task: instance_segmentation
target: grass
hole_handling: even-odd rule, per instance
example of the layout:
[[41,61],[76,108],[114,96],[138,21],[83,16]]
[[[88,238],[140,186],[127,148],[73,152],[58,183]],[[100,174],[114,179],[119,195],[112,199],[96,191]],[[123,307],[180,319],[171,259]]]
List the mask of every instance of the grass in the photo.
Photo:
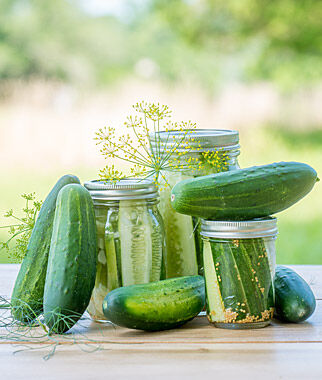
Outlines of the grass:
[[[304,162],[313,166],[322,178],[322,131],[314,127],[305,131],[297,131],[281,126],[270,126],[263,128],[255,128],[240,132],[241,144],[241,152],[240,161],[241,167],[264,164],[272,162],[285,161],[297,161]],[[321,244],[322,226],[322,181],[317,183],[312,192],[306,197],[291,208],[277,215],[278,221],[279,234],[276,243],[277,250],[276,259],[279,264],[322,264]],[[24,204],[19,194],[23,193],[36,192],[39,199],[44,199],[49,190],[60,176],[68,172],[78,175],[82,182],[87,179],[95,178],[99,168],[63,168],[44,174],[40,174],[36,172],[1,171],[1,177],[5,178],[0,189],[0,225],[4,225],[5,221],[2,215],[11,208],[19,211]],[[0,251],[0,263],[11,262],[4,251]],[[0,229],[0,241],[5,241],[6,235]]]

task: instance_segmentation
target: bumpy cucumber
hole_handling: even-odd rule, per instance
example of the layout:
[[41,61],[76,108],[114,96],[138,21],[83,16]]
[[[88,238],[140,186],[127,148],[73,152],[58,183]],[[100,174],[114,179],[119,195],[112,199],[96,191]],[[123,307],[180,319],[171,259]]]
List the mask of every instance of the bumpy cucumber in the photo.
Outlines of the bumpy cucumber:
[[150,282],[158,281],[163,278],[161,274],[162,270],[162,266],[163,252],[165,252],[164,228],[164,226],[161,215],[159,213],[156,206],[154,212],[149,211],[151,223],[152,252],[152,265],[150,277]]
[[22,322],[27,322],[34,319],[43,312],[43,297],[47,267],[48,257],[52,232],[53,228],[53,223],[56,205],[56,201],[59,191],[68,184],[75,183],[79,183],[79,179],[71,175],[65,175],[59,179],[46,198],[41,208],[29,241],[26,255],[23,261],[15,283],[11,299],[12,305],[12,313],[14,318]]
[[89,193],[83,186],[76,184],[71,184],[64,187],[59,193],[57,200],[46,278],[44,294],[44,320],[53,332],[62,333],[68,330],[74,325],[84,312],[89,303],[92,291],[95,283],[97,252],[97,242],[95,218],[92,199]]
[[123,286],[145,283],[149,282],[152,270],[152,232],[149,220],[149,216],[146,205],[140,206],[142,205],[133,206],[133,201],[119,201],[119,212],[118,227],[120,238],[121,257],[122,267],[122,274]]
[[107,295],[103,303],[103,311],[107,319],[118,325],[130,328],[151,331],[156,331],[174,328],[182,325],[193,318],[203,309],[205,302],[205,285],[203,277],[199,276],[187,276],[185,277],[176,278],[140,285],[134,285],[126,287],[122,287],[114,290]]
[[[171,278],[181,276],[194,275],[198,275],[198,265],[197,261],[193,223],[191,217],[179,214],[171,207],[170,200],[170,189],[167,188],[160,193],[160,211],[163,218],[165,227],[166,245],[165,270],[166,278]],[[177,176],[181,174],[176,173]]]
[[207,315],[210,322],[225,322],[225,308],[219,286],[216,272],[216,268],[213,259],[212,250],[209,242],[205,241],[204,245],[203,254],[203,260],[205,280],[206,287],[207,301]]
[[107,216],[107,207],[95,207],[94,210],[96,219],[97,235],[97,266],[95,287],[94,287],[89,305],[88,306],[88,311],[92,318],[98,320],[105,319],[101,307],[104,298],[108,292],[108,277],[107,260],[105,248],[105,241],[104,237],[106,220]]
[[296,323],[304,321],[312,315],[316,306],[316,301],[313,293],[310,287],[301,276],[299,276],[293,269],[278,265],[276,269],[274,285],[275,285],[275,312],[274,316],[278,319],[287,322],[292,322]]
[[176,184],[172,190],[171,205],[177,212],[207,219],[228,220],[249,220],[253,218],[268,216],[274,214],[290,207],[309,193],[318,179],[315,170],[306,164],[294,162],[281,162],[267,165],[236,170],[185,180]]
[[260,322],[267,322],[271,317],[273,308],[272,289],[272,277],[266,251],[263,251],[263,243],[262,239],[240,239],[229,242],[215,241],[205,242],[203,255],[204,259],[204,268],[207,296],[207,311],[208,317],[211,322],[237,323]]

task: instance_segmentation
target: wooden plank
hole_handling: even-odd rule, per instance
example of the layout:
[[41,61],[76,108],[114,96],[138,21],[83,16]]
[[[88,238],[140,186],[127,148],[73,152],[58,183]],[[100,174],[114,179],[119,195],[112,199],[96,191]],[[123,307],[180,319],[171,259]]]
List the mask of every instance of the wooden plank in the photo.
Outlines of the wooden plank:
[[[182,378],[186,380],[212,377],[220,379],[251,379],[259,376],[263,379],[322,379],[322,287],[321,283],[322,273],[322,266],[296,266],[295,268],[312,286],[318,299],[316,312],[307,322],[300,324],[284,324],[274,321],[272,325],[263,329],[242,331],[219,329],[210,325],[205,317],[197,317],[182,328],[160,332],[150,333],[120,328],[85,320],[75,326],[74,331],[76,335],[54,336],[58,343],[54,357],[47,362],[42,358],[49,354],[53,347],[48,347],[48,343],[22,342],[18,345],[14,345],[4,340],[0,340],[0,355],[1,379],[14,380],[44,379],[48,380],[117,379],[175,379]],[[0,294],[10,295],[19,265],[0,265]],[[82,339],[83,344],[74,344],[74,338]],[[81,351],[85,349],[96,351],[91,354]],[[13,352],[20,349],[24,351],[13,355]]]
[[244,344],[238,346],[224,345],[211,346],[207,345],[197,345],[192,349],[182,344],[161,350],[159,346],[136,346],[134,351],[131,346],[113,347],[105,345],[94,354],[85,353],[74,347],[69,346],[60,348],[52,359],[48,361],[41,360],[43,356],[48,354],[48,350],[46,349],[12,355],[12,347],[10,351],[5,347],[0,346],[1,378],[8,380],[44,379],[49,380],[115,379],[152,380],[164,379],[170,380],[186,379],[245,379],[249,380],[254,378],[269,379],[322,379],[322,363],[321,358],[322,344],[303,344],[299,345],[289,344],[254,345]]

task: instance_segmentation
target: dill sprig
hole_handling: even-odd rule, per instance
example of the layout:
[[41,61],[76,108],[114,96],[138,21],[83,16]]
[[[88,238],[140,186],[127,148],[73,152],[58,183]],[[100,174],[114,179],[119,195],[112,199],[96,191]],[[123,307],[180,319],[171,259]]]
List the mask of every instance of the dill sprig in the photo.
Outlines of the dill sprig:
[[[109,126],[99,130],[96,134],[95,140],[100,147],[100,151],[106,159],[110,158],[127,162],[130,166],[130,171],[128,175],[108,165],[99,172],[99,177],[103,180],[111,180],[116,181],[126,177],[152,178],[159,188],[164,185],[167,187],[168,183],[164,175],[164,171],[176,171],[181,170],[200,171],[204,166],[205,160],[196,157],[192,157],[188,154],[192,149],[196,150],[200,150],[201,146],[194,137],[196,129],[196,124],[190,121],[184,122],[171,122],[171,116],[172,112],[167,105],[163,105],[141,101],[132,106],[137,115],[127,117],[124,125],[131,132],[119,135],[116,129]],[[162,130],[169,133],[166,141],[162,141],[159,134]],[[154,134],[154,144],[153,149],[151,143],[151,134]],[[176,137],[170,134],[174,131],[180,132]],[[199,156],[203,157],[204,153]],[[170,146],[167,142],[171,142]]]
[[[42,359],[47,360],[53,356],[60,345],[69,344],[76,344],[82,351],[90,353],[103,349],[100,343],[84,334],[89,326],[93,322],[89,316],[85,314],[81,315],[77,313],[67,316],[57,311],[50,312],[50,316],[57,320],[56,324],[50,328],[44,323],[44,315],[38,315],[34,314],[35,318],[28,319],[23,323],[15,319],[13,316],[22,306],[22,300],[19,306],[14,306],[8,298],[0,296],[0,342],[10,343],[22,348],[13,352],[16,353],[31,350],[42,350],[47,348],[48,352]],[[71,328],[68,332],[61,334],[55,334],[56,327],[62,323]],[[112,322],[106,321],[106,324],[113,326]],[[76,325],[73,318],[79,319]],[[98,329],[103,336],[100,326]],[[34,313],[30,308],[30,314]],[[26,303],[24,306],[30,307]]]
[[[11,258],[16,262],[21,262],[26,254],[28,243],[37,218],[38,213],[41,207],[42,203],[41,201],[35,201],[35,193],[31,193],[29,194],[22,194],[21,196],[25,201],[25,206],[22,210],[24,215],[21,217],[16,216],[12,209],[5,213],[4,216],[6,218],[11,218],[13,221],[13,223],[5,226],[1,226],[0,228],[4,228],[8,230],[10,237],[6,242],[0,242],[0,249],[6,249],[9,256]],[[15,240],[15,246],[11,247],[8,245]]]

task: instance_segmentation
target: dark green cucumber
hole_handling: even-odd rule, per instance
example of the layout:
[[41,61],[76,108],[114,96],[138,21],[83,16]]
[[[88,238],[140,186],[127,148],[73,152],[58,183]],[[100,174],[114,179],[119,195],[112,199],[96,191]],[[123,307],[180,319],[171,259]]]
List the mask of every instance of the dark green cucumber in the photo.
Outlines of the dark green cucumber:
[[184,276],[186,277],[175,278],[139,285],[133,285],[116,289],[110,292],[103,301],[103,311],[107,319],[116,324],[124,327],[149,331],[156,331],[174,328],[182,325],[192,319],[203,309],[205,302],[205,285],[203,277],[199,276]]
[[171,205],[179,213],[197,216],[205,219],[228,220],[247,220],[258,217],[268,216],[286,209],[294,204],[310,192],[317,180],[317,174],[313,168],[306,164],[294,162],[281,162],[267,165],[224,172],[182,181],[174,186],[171,197]]
[[53,332],[62,333],[70,329],[77,321],[87,308],[95,282],[96,270],[97,243],[95,218],[92,199],[89,193],[83,186],[76,184],[71,184],[64,187],[58,195],[50,249],[44,294],[44,314],[45,322]]
[[276,270],[274,283],[275,287],[275,312],[274,316],[278,319],[287,322],[292,322],[296,323],[304,321],[312,315],[316,306],[316,301],[313,293],[310,287],[301,276],[291,269],[283,266],[277,265]]
[[59,191],[68,184],[75,183],[80,183],[76,176],[66,175],[59,179],[51,191],[46,198],[41,208],[30,238],[27,249],[26,255],[23,261],[15,283],[11,299],[12,307],[12,313],[14,318],[22,322],[27,322],[33,320],[43,312],[43,297],[47,267],[48,257],[53,226],[54,217],[56,205],[56,201]]

